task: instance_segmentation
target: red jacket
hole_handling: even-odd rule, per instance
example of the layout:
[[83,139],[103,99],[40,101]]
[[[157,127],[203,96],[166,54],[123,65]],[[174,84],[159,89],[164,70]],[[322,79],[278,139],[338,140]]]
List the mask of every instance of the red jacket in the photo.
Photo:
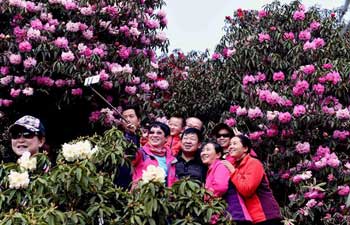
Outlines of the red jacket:
[[269,183],[264,170],[262,163],[257,159],[247,155],[242,160],[242,161],[235,165],[236,169],[231,176],[231,180],[234,185],[239,193],[243,198],[248,211],[254,223],[262,222],[273,219],[279,219],[281,218],[279,206],[273,195],[272,191],[269,186]]
[[167,140],[167,143],[164,145],[170,148],[171,150],[171,152],[173,156],[177,156],[181,148],[181,140],[180,135],[177,135],[173,136],[169,136]]

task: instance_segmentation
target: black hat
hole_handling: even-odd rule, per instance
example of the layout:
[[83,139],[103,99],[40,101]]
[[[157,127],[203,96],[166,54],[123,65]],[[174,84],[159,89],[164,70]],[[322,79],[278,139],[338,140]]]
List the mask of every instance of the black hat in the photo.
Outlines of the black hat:
[[232,137],[234,136],[234,133],[231,127],[224,123],[220,123],[216,125],[213,129],[211,133],[212,136],[217,136],[218,132],[223,129],[227,130],[229,133],[231,138]]

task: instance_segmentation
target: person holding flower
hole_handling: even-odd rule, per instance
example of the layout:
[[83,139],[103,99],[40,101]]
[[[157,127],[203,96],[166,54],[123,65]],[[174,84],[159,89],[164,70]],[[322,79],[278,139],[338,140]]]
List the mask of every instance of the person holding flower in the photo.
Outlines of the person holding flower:
[[240,195],[242,196],[245,204],[254,224],[263,225],[274,225],[281,224],[281,218],[280,209],[278,204],[274,197],[262,164],[259,160],[253,157],[249,154],[251,150],[252,146],[250,139],[243,135],[236,135],[230,140],[229,155],[223,163],[228,169],[230,173],[230,179]]

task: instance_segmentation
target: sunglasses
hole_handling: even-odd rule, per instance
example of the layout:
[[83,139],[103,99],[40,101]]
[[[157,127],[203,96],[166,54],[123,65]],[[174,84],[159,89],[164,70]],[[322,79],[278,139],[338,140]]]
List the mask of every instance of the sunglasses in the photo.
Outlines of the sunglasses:
[[218,138],[222,137],[227,138],[231,137],[231,135],[227,133],[223,134],[217,134],[216,137]]
[[22,137],[26,139],[31,139],[35,137],[36,136],[38,136],[38,133],[34,132],[26,131],[22,131],[24,132],[15,132],[11,133],[11,139],[18,139]]

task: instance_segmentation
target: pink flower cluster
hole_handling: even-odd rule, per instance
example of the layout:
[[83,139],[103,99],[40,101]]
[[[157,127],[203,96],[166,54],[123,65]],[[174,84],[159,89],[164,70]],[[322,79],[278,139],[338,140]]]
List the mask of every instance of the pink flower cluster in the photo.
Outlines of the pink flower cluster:
[[258,39],[260,43],[271,41],[269,40],[271,39],[269,34],[264,33],[260,33],[259,35],[258,33]]
[[302,142],[304,143],[298,143],[296,146],[296,152],[298,152],[300,154],[306,154],[310,152],[310,143],[306,142]]

